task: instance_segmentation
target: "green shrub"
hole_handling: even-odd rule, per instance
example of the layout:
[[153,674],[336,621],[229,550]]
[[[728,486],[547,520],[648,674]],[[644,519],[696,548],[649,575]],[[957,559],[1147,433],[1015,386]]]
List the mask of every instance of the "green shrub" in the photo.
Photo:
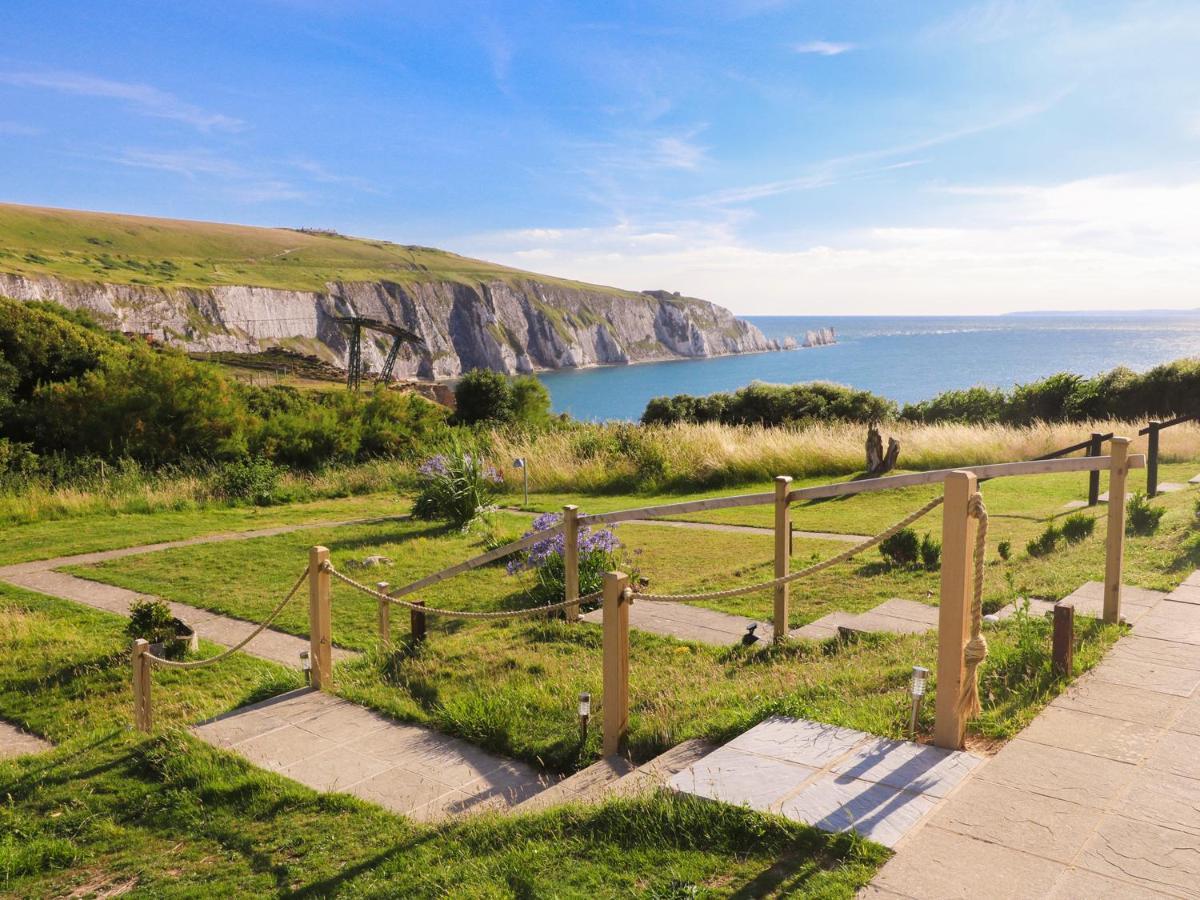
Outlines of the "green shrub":
[[1035,557],[1044,557],[1054,552],[1063,536],[1062,531],[1051,522],[1038,537],[1029,541],[1026,546],[1028,554]]
[[1011,556],[1011,541],[1005,540],[998,543],[997,548],[998,554],[1002,560],[1008,560]]
[[510,378],[500,373],[483,369],[475,369],[465,374],[455,387],[456,421],[468,425],[481,423],[508,424],[514,423],[531,426],[543,425],[549,419],[550,397],[545,387],[536,377],[527,375]]
[[826,382],[813,382],[788,385],[775,385],[756,382],[732,393],[720,393],[699,397],[688,395],[654,398],[647,405],[641,419],[643,424],[667,425],[680,422],[699,423],[715,422],[734,425],[757,424],[776,426],[808,421],[848,421],[866,423],[891,419],[897,414],[897,406],[891,401],[868,392]]
[[1069,544],[1076,544],[1091,536],[1094,532],[1096,519],[1079,512],[1066,518],[1063,522],[1061,528],[1062,535]]
[[927,532],[922,538],[919,549],[922,567],[928,571],[938,571],[940,568],[941,544]]
[[489,466],[480,453],[463,450],[455,444],[448,452],[436,455],[425,461],[419,468],[419,486],[412,513],[419,518],[444,521],[458,528],[465,528],[492,508],[492,504],[502,480],[496,470]]
[[1126,501],[1126,534],[1148,536],[1157,532],[1166,509],[1162,507],[1154,507],[1144,492],[1138,491]]
[[214,473],[214,494],[223,499],[233,501],[249,501],[255,505],[262,506],[270,505],[275,499],[282,470],[264,457],[252,457],[224,463]]
[[880,552],[889,566],[904,568],[914,567],[921,557],[921,542],[914,530],[910,528],[905,528],[884,540],[879,546]]
[[[534,594],[539,603],[548,604],[562,600],[565,596],[566,583],[564,550],[566,537],[560,532],[531,546],[527,552],[507,565],[508,574],[515,575],[521,572],[533,572],[536,582]],[[601,590],[604,572],[622,570],[628,573],[631,568],[618,561],[618,549],[622,546],[611,527],[593,531],[585,525],[577,532],[579,595],[583,597]],[[525,537],[550,529],[561,521],[561,514],[547,513],[536,518]],[[580,606],[586,610],[600,605],[594,600]],[[636,581],[636,572],[631,576]]]

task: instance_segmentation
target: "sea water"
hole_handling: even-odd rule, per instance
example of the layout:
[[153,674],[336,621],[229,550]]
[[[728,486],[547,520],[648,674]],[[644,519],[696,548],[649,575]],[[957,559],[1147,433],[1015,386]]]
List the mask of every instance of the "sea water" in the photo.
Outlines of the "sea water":
[[682,393],[698,395],[735,389],[755,381],[778,383],[824,380],[869,390],[902,403],[926,399],[942,391],[979,385],[1007,388],[1063,370],[1089,376],[1122,364],[1138,372],[1177,358],[1200,355],[1200,312],[1094,315],[1027,315],[974,317],[746,317],[770,338],[803,340],[806,331],[833,326],[839,339],[836,345],[788,351],[543,373],[539,375],[550,391],[554,410],[585,420],[639,419],[649,398]]

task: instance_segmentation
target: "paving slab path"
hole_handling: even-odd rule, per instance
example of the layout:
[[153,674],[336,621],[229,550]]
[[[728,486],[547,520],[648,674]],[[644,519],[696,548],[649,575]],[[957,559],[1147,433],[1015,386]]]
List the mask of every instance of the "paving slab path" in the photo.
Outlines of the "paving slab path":
[[876,898],[972,898],[1111,898],[1200,897],[1200,572],[1167,596],[1127,593],[1126,604],[1136,598],[1151,601],[1102,662],[1057,698],[923,823],[897,844],[897,852],[860,896]]
[[16,726],[0,720],[0,760],[26,755],[45,752],[54,748],[51,743],[41,738],[31,734]]
[[984,760],[979,756],[903,741],[882,739],[865,733],[806,720],[777,716],[771,717],[672,777],[669,783],[677,791],[776,814],[829,831],[853,831],[887,846],[894,846],[935,809]]
[[420,821],[433,821],[484,810],[505,810],[552,786],[558,778],[537,772],[527,765],[485,752],[470,744],[417,725],[402,724],[324,692],[303,688],[196,725],[192,732],[207,743],[232,751],[259,766],[318,790],[347,793]]

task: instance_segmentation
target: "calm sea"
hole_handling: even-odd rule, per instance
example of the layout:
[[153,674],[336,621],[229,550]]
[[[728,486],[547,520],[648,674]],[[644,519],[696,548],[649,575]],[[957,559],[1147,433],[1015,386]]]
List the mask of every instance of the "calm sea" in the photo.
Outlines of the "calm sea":
[[795,337],[802,342],[806,330],[829,326],[837,330],[837,345],[783,352],[547,373],[540,376],[550,391],[554,409],[584,420],[637,419],[651,397],[682,393],[701,394],[734,389],[756,380],[775,383],[828,380],[879,393],[903,403],[927,398],[941,391],[980,384],[1006,388],[1060,371],[1090,375],[1122,364],[1138,371],[1181,357],[1200,356],[1200,313],[1152,315],[952,317],[746,317],[771,338]]

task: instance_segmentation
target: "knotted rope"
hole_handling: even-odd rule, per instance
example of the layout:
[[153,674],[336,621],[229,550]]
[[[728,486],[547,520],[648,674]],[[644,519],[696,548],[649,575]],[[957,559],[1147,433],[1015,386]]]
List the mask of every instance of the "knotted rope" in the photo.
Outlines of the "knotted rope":
[[437,615],[450,618],[469,619],[502,619],[526,617],[541,615],[571,606],[593,601],[602,597],[602,592],[598,591],[578,598],[526,609],[502,611],[480,611],[452,610],[425,606],[388,595],[359,582],[335,569],[329,561],[324,564],[324,570],[333,577],[361,592],[382,601],[430,615]]
[[965,718],[974,718],[980,714],[981,708],[978,690],[977,670],[988,654],[988,646],[982,632],[983,615],[982,600],[984,576],[985,551],[989,517],[981,492],[975,492],[968,501],[968,516],[979,520],[974,551],[974,574],[973,593],[970,611],[971,615],[971,636],[964,649],[964,660],[966,669],[964,690],[959,705],[960,714]]
[[291,589],[278,605],[273,609],[264,622],[259,625],[242,641],[217,655],[203,660],[183,661],[177,661],[159,657],[147,652],[145,656],[154,664],[165,668],[188,669],[197,669],[213,664],[226,658],[244,647],[260,634],[271,624],[286,605],[294,596],[306,579],[310,570],[306,567]]
[[719,591],[672,595],[660,594],[632,593],[632,599],[665,602],[680,603],[731,598],[774,588],[812,575],[846,561],[862,552],[879,544],[910,525],[943,503],[945,497],[937,497],[886,530],[866,540],[831,558],[787,575],[751,585]]

